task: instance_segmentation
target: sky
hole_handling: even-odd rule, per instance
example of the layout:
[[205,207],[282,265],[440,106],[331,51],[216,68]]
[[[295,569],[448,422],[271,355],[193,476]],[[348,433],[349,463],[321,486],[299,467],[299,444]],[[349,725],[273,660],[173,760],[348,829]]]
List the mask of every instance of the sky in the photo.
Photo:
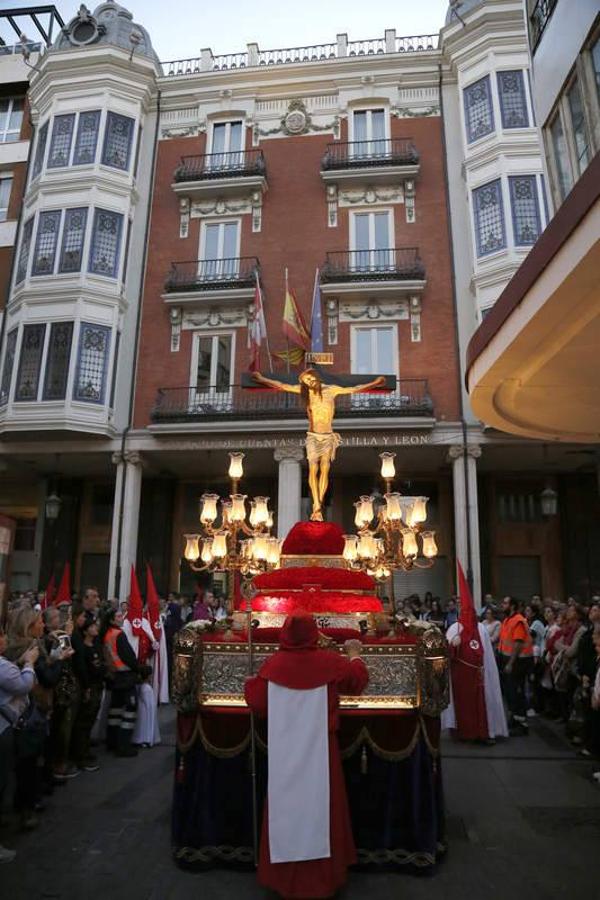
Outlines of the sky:
[[[210,47],[214,54],[242,52],[248,42],[257,42],[262,50],[294,47],[335,41],[336,33],[347,33],[350,40],[381,38],[386,28],[395,28],[398,36],[437,33],[444,23],[448,0],[319,0],[294,0],[224,0],[211,4],[203,0],[124,0],[123,5],[130,9],[136,21],[148,29],[160,59],[165,60],[199,56],[200,49]],[[79,0],[53,0],[66,23],[74,16],[79,6]],[[0,8],[34,6],[35,0],[0,0]],[[87,4],[92,10],[98,4],[89,0]]]

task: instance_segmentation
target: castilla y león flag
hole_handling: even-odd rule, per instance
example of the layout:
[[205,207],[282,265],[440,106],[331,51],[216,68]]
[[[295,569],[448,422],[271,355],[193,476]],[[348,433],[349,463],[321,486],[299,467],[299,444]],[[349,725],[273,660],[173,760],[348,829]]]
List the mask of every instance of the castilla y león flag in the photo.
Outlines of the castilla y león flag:
[[282,330],[289,343],[301,348],[306,351],[310,350],[311,342],[309,333],[307,327],[292,290],[289,288],[286,274],[286,289],[283,318]]

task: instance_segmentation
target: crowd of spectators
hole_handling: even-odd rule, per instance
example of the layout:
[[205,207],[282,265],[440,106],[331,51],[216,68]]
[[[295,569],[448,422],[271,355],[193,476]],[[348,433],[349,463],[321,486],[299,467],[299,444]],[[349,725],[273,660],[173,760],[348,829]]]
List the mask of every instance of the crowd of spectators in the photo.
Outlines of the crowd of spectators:
[[[593,596],[589,603],[581,604],[573,596],[562,602],[535,594],[525,604],[507,596],[498,603],[491,594],[485,594],[480,612],[481,620],[487,630],[496,655],[513,735],[528,735],[528,721],[537,716],[558,721],[578,754],[583,757],[600,759],[600,596]],[[433,622],[445,631],[457,620],[459,613],[459,597],[453,596],[445,603],[428,593],[422,600],[417,594],[395,601],[396,614]],[[502,624],[512,617],[521,618],[528,633],[526,651],[518,653],[511,663],[500,650]],[[600,771],[593,776],[600,782]]]
[[[123,623],[126,607],[116,601],[102,603],[96,589],[88,588],[81,597],[72,594],[71,602],[44,608],[44,597],[31,592],[13,595],[9,601],[7,623],[0,628],[0,812],[11,804],[23,830],[37,828],[48,797],[58,788],[83,773],[96,773],[99,769],[98,759],[93,750],[92,732],[105,739],[107,748],[122,757],[136,756],[139,750],[133,744],[139,724],[137,715],[138,699],[144,697],[153,668],[139,662],[123,631]],[[0,845],[0,862],[10,862],[16,853]],[[150,733],[157,730],[156,723],[150,722]]]

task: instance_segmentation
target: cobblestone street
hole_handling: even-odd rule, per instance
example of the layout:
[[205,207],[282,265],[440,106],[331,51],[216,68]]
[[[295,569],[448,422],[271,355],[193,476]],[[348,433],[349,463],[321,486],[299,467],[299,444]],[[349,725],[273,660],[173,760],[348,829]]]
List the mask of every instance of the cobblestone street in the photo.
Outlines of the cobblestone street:
[[[342,900],[400,897],[410,900],[452,900],[469,894],[472,900],[504,900],[508,897],[529,897],[541,900],[590,898],[593,894],[590,863],[596,858],[600,837],[600,788],[591,781],[592,764],[578,760],[555,726],[536,720],[529,738],[516,738],[495,747],[475,748],[445,742],[444,764],[449,848],[447,858],[434,877],[352,874]],[[54,792],[38,830],[26,835],[15,833],[10,821],[0,832],[0,841],[18,850],[17,861],[0,869],[0,896],[12,900],[178,900],[265,897],[252,875],[216,870],[204,875],[179,871],[170,859],[169,839],[174,727],[173,709],[161,710],[162,746],[143,752],[133,760],[101,756],[101,772],[84,774]]]

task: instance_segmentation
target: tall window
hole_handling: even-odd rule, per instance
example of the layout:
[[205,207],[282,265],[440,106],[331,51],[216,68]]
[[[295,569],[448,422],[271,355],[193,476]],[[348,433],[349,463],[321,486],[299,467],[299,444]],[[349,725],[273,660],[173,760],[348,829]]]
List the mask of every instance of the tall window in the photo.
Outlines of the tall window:
[[477,255],[482,256],[506,248],[506,238],[502,198],[501,183],[499,179],[474,189],[472,193],[474,214]]
[[494,131],[494,120],[489,76],[486,76],[463,89],[465,117],[468,144]]
[[57,210],[39,213],[36,241],[32,267],[32,276],[48,275],[53,273],[62,211]]
[[[362,375],[369,375],[373,373],[389,375],[398,375],[397,325],[381,326],[361,326],[353,326],[351,333],[351,366],[353,374]],[[351,403],[353,407],[370,408],[375,408],[380,405],[381,398],[376,395],[357,394],[352,396]]]
[[587,136],[587,132],[580,86],[578,79],[575,79],[567,92],[567,100],[571,121],[571,125],[575,152],[576,172],[578,176],[583,172],[589,163],[590,158],[589,149],[589,141]]
[[352,155],[356,157],[373,157],[385,155],[386,151],[386,111],[382,109],[374,109],[370,110],[356,110],[353,115],[353,141],[351,147]]
[[243,150],[243,121],[213,123],[210,157],[207,161],[207,167],[214,169],[228,169],[243,166],[244,157]]
[[79,165],[93,163],[95,159],[99,130],[100,120],[100,110],[94,110],[80,113],[75,144],[73,159],[73,165]]
[[554,164],[556,169],[556,179],[558,191],[561,199],[564,199],[571,189],[573,182],[570,165],[568,149],[561,120],[560,113],[557,113],[549,128],[552,147]]
[[232,379],[233,363],[232,357],[233,339],[232,334],[218,334],[210,335],[196,334],[192,364],[193,370],[194,385],[197,395],[209,395],[229,393]]
[[66,209],[59,266],[59,272],[77,272],[81,270],[83,248],[88,209],[84,208]]
[[6,341],[6,348],[0,386],[0,404],[6,404],[9,396],[12,374],[14,367],[18,329],[16,327],[8,333]]
[[110,327],[85,323],[81,323],[75,381],[73,389],[73,400],[99,404],[104,402],[106,383],[106,374],[108,362],[110,345]]
[[47,142],[49,124],[47,120],[39,130],[32,172],[32,177],[34,178],[38,176],[42,170],[43,166]]
[[598,102],[600,102],[600,35],[595,41],[590,48],[590,56],[596,89]]
[[391,234],[391,211],[378,211],[366,213],[357,213],[352,216],[352,239],[353,249],[350,254],[350,268],[359,271],[371,271],[386,270],[393,266],[394,258]]
[[54,117],[52,135],[48,160],[47,165],[50,168],[63,167],[69,165],[75,118],[75,114],[67,114]]
[[8,217],[8,208],[9,206],[13,180],[11,175],[6,177],[0,177],[0,222],[6,221]]
[[102,155],[102,164],[126,171],[129,167],[135,119],[109,111],[107,118]]
[[43,400],[59,400],[65,398],[69,369],[73,331],[73,322],[56,322],[51,325],[49,344],[46,363],[43,396]]
[[536,242],[541,232],[541,225],[536,180],[535,175],[509,176],[509,185],[514,236],[515,245],[531,245]]
[[27,272],[34,220],[32,216],[24,225],[18,260],[16,276],[16,284],[20,283],[25,279]]
[[42,324],[33,324],[24,326],[22,339],[15,397],[15,401],[33,401],[37,399],[46,325]]
[[239,265],[239,221],[206,223],[204,227],[199,275],[202,280],[234,279],[238,277]]
[[0,143],[19,142],[23,117],[24,105],[24,98],[20,97],[12,98],[0,98]]
[[110,277],[117,277],[119,260],[119,253],[121,238],[123,217],[120,213],[99,209],[95,209],[89,265],[89,272]]
[[512,71],[502,71],[497,73],[498,90],[500,103],[502,125],[504,129],[527,127],[529,123],[523,73],[521,69]]

